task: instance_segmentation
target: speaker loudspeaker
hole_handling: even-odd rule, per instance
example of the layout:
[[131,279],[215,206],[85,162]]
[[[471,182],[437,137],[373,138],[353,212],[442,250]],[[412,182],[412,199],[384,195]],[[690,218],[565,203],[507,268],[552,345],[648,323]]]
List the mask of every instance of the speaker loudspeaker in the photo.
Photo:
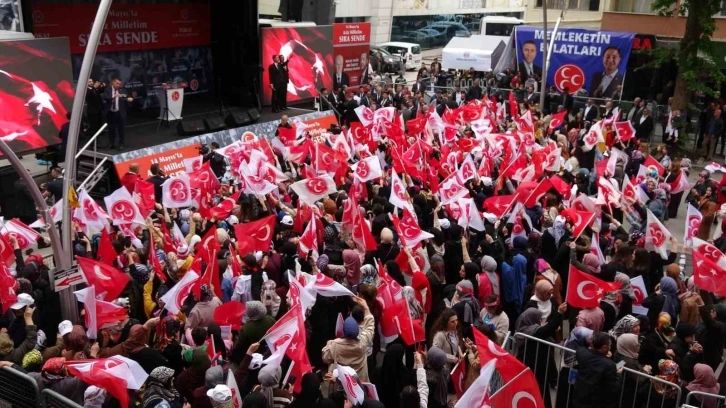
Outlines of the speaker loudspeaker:
[[236,128],[241,127],[247,124],[251,123],[251,118],[247,113],[235,112],[230,114],[225,118],[225,122],[228,128]]
[[206,118],[203,120],[206,130],[212,132],[223,130],[226,126],[224,118],[217,116]]
[[178,124],[177,129],[179,136],[188,137],[202,134],[206,132],[205,123],[201,120],[181,120]]

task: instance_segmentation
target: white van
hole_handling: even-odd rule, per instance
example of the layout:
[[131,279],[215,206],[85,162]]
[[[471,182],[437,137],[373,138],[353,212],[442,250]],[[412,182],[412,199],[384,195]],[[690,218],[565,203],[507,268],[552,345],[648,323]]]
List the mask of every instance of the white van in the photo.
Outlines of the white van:
[[419,44],[400,42],[388,42],[379,45],[378,47],[383,49],[394,55],[403,55],[405,62],[405,67],[407,70],[412,69],[417,69],[421,66],[422,60],[421,48]]

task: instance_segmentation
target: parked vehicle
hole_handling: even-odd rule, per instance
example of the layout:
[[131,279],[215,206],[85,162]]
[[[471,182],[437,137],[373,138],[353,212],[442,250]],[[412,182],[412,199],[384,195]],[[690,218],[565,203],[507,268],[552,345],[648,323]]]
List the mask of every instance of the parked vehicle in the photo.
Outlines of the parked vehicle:
[[379,45],[378,47],[389,52],[390,53],[396,55],[401,55],[405,61],[405,69],[410,70],[416,69],[420,67],[422,60],[421,48],[419,44],[403,42],[388,42]]
[[[403,66],[403,61],[401,56],[392,54],[386,50],[377,46],[372,45],[369,52],[370,60],[376,70],[380,73],[397,73],[401,71]],[[382,67],[376,68],[376,64],[373,64],[373,61],[376,61],[376,56],[380,52],[382,59]]]

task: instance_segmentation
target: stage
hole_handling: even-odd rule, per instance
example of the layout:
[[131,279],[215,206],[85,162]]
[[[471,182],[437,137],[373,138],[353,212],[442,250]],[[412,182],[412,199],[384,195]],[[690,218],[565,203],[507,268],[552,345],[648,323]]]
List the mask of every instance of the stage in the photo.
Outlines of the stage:
[[[178,142],[186,138],[178,134],[177,127],[178,121],[164,122],[159,127],[159,108],[150,108],[143,110],[133,110],[129,112],[126,129],[126,138],[123,150],[114,149],[110,150],[105,148],[109,145],[108,133],[104,131],[97,139],[98,157],[112,156],[170,142]],[[184,121],[195,120],[201,120],[207,118],[220,117],[220,104],[209,95],[198,94],[186,98],[182,115]],[[278,121],[284,113],[290,118],[315,112],[312,102],[289,105],[289,110],[281,113],[273,113],[270,107],[263,107],[260,118],[256,123]],[[226,112],[222,118],[231,113],[246,112],[253,107],[226,107]],[[92,155],[93,146],[91,146],[83,155]],[[86,141],[81,140],[81,145]]]

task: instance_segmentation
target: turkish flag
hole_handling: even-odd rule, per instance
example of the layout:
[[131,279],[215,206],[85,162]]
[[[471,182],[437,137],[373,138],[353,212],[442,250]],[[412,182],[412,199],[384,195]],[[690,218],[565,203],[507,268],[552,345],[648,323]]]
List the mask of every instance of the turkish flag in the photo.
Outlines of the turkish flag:
[[395,315],[394,319],[398,328],[398,332],[406,345],[410,346],[426,340],[424,328],[423,328],[421,319],[412,319],[410,313],[408,301],[404,298],[397,301],[392,311],[395,311]]
[[366,251],[371,251],[376,250],[377,244],[368,225],[363,216],[358,212],[357,205],[353,205],[353,213],[357,215],[353,224],[352,237],[355,242],[358,246]]
[[147,217],[155,210],[155,185],[149,182],[142,180],[138,180],[135,185],[134,197],[138,207],[141,212],[142,216]]
[[503,218],[511,207],[517,197],[516,193],[515,195],[494,196],[487,198],[484,202],[484,206],[488,212],[494,214],[498,218]]
[[121,272],[117,269],[96,261],[84,257],[76,256],[75,258],[78,263],[79,270],[83,276],[86,283],[95,287],[98,295],[105,293],[104,300],[111,301],[117,299],[126,286],[130,281],[129,275]]
[[0,261],[4,262],[6,266],[13,264],[15,261],[14,251],[11,245],[4,234],[0,234]]
[[17,296],[15,290],[17,283],[15,278],[11,274],[5,263],[0,262],[0,308],[4,313],[8,310],[10,306],[17,302]]
[[550,123],[548,129],[548,133],[550,133],[561,126],[565,123],[565,118],[567,114],[567,113],[566,109],[561,112],[552,114],[551,117]]
[[595,221],[595,212],[581,211],[570,209],[566,211],[568,217],[572,223],[573,227],[573,239],[577,239],[587,226],[591,225]]
[[[483,408],[487,406],[487,401],[489,393],[489,385],[495,369],[496,361],[489,361],[484,364],[484,360],[479,359],[482,363],[482,367],[479,375],[476,379],[463,394],[457,402],[454,408]],[[503,408],[505,405],[495,406],[497,408]],[[515,403],[513,408],[517,408]]]
[[552,188],[552,184],[549,179],[543,179],[532,192],[525,201],[525,207],[531,207],[535,206],[544,195]]
[[654,159],[652,155],[649,155],[645,160],[643,165],[647,168],[651,167],[655,167],[657,169],[658,173],[662,178],[665,173],[665,169],[658,161]]
[[148,376],[142,367],[135,361],[119,355],[113,357],[93,360],[67,361],[65,367],[70,374],[80,379],[87,384],[96,386],[105,390],[114,397],[119,400],[121,406],[125,407],[129,406],[129,399],[127,389],[134,390],[140,390]]
[[[509,92],[508,100],[509,104],[509,113],[512,118],[516,120],[519,118],[519,108],[518,103],[514,96],[514,92]],[[529,114],[529,111],[525,112]],[[520,128],[522,128],[521,125]]]
[[101,235],[99,245],[97,252],[97,256],[98,260],[107,265],[113,267],[115,262],[118,258],[118,255],[113,245],[110,237],[106,229],[101,230]]
[[682,169],[676,178],[676,179],[669,183],[668,183],[671,187],[671,194],[676,194],[680,192],[687,191],[691,190],[691,185],[688,179],[688,177]]
[[220,252],[221,248],[219,241],[217,238],[217,228],[214,224],[207,232],[202,239],[193,250],[194,250],[194,253],[199,255],[205,263],[209,263],[211,259],[212,252],[216,251],[218,253]]
[[274,234],[276,217],[271,215],[252,222],[236,224],[234,228],[238,243],[239,256],[243,256],[251,252],[260,251],[267,252],[270,248],[270,244]]
[[242,192],[243,191],[239,190],[231,196],[223,198],[220,203],[211,209],[212,216],[218,219],[225,219],[229,216],[237,202]]
[[161,299],[164,303],[164,308],[172,314],[177,314],[182,308],[184,302],[191,291],[194,284],[199,279],[199,275],[195,271],[190,268],[180,281],[169,290]]
[[693,273],[696,285],[705,290],[721,296],[726,296],[726,270],[714,262],[706,256],[694,248],[692,251],[693,269]]
[[632,125],[630,121],[623,121],[621,122],[615,122],[614,127],[617,135],[621,141],[625,143],[631,139],[635,136],[635,130]]
[[287,160],[298,165],[302,165],[310,154],[311,144],[310,140],[306,139],[302,143],[298,144],[293,144],[288,147],[288,151]]
[[553,188],[566,200],[571,197],[571,185],[563,179],[558,175],[553,175],[549,178]]
[[233,276],[234,279],[242,274],[242,269],[239,256],[235,247],[235,243],[230,243],[229,248],[231,260],[230,264]]
[[[534,408],[544,408],[545,406],[539,386],[533,373],[529,368],[520,375],[512,382],[507,384],[491,396],[490,403],[491,407]],[[529,403],[523,403],[522,400],[527,400]],[[547,388],[545,391],[550,392]],[[546,396],[549,398],[549,394]]]
[[577,308],[594,308],[599,306],[600,299],[608,292],[616,291],[620,286],[620,283],[609,283],[601,280],[592,275],[583,272],[571,265],[569,271],[569,278],[566,297],[566,302],[571,306]]
[[493,341],[487,337],[478,330],[474,328],[473,332],[475,342],[481,362],[497,360],[496,367],[505,383],[510,381],[526,369],[526,366],[514,356],[503,349]]
[[201,285],[205,284],[212,288],[216,297],[223,300],[223,296],[221,288],[220,277],[216,250],[211,255],[211,262],[207,262],[204,274],[197,280],[192,289],[192,291],[197,299],[200,299],[200,295]]
[[466,375],[466,365],[463,359],[455,365],[454,369],[450,373],[455,392],[458,398],[461,398],[465,391],[464,388],[464,382]]
[[285,146],[289,146],[295,141],[296,137],[296,128],[290,127],[278,126],[277,130],[278,136]]
[[84,303],[85,313],[85,325],[87,329],[87,336],[91,339],[96,339],[98,330],[110,327],[121,321],[128,319],[128,311],[125,307],[118,306],[112,303],[96,299],[96,294],[94,286],[90,286],[82,290],[74,292],[78,301]]

